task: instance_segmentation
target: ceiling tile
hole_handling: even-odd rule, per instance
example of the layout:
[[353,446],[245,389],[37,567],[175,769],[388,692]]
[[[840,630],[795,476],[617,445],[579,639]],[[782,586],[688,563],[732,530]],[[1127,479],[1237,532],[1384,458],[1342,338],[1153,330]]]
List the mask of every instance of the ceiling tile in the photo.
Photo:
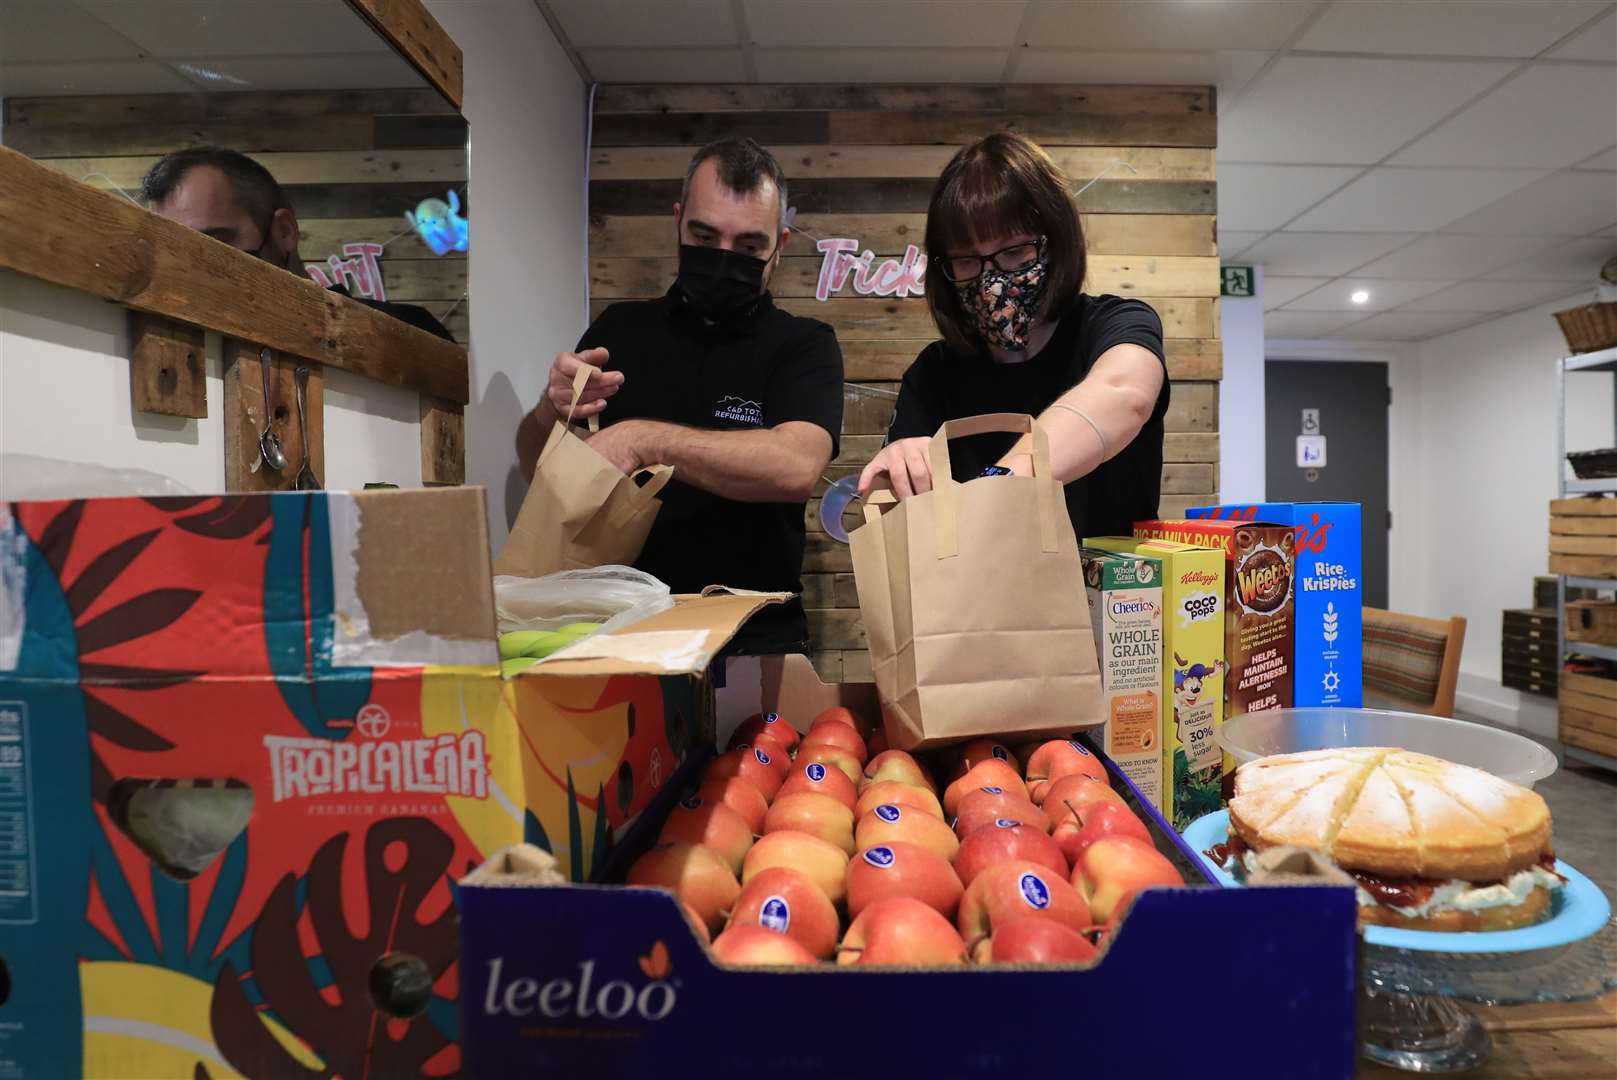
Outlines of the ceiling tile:
[[356,13],[346,5],[325,0],[140,0],[77,0],[81,7],[136,43],[154,57],[173,57],[283,54],[291,58],[319,54],[392,51],[385,41]]
[[1332,164],[1374,164],[1512,70],[1508,63],[1448,62],[1322,57],[1285,57],[1252,84],[1229,115],[1220,117],[1220,157],[1231,161]]
[[1613,102],[1617,102],[1617,67],[1543,64],[1532,66],[1393,158],[1395,163],[1413,165],[1464,165],[1530,168],[1559,168],[1583,159],[1611,144],[1614,129]]
[[141,52],[134,44],[80,8],[60,0],[5,0],[0,6],[0,63],[38,63],[138,58]]
[[1439,279],[1443,278],[1460,279],[1471,277],[1536,254],[1557,244],[1555,239],[1535,236],[1514,237],[1431,234],[1361,268],[1360,273],[1371,277],[1386,278]]
[[1610,14],[1550,55],[1557,59],[1603,61],[1617,64],[1617,14]]
[[1594,169],[1608,171],[1617,171],[1617,145],[1579,163],[1576,167],[1582,169]]
[[1264,236],[1263,232],[1218,229],[1218,253],[1221,258],[1227,260],[1241,254],[1249,247]]
[[1485,276],[1491,280],[1551,281],[1568,281],[1593,285],[1599,270],[1605,261],[1617,255],[1617,237],[1611,238],[1585,238],[1568,241],[1539,255],[1504,267]]
[[[816,0],[810,4],[797,0],[745,0],[747,30],[753,42],[761,46],[797,47],[838,46],[914,48],[975,46],[1010,48],[1026,5],[1025,0]],[[938,70],[933,77],[957,81]]]
[[[1359,276],[1334,280],[1328,285],[1313,291],[1285,306],[1286,310],[1362,312],[1385,311],[1439,291],[1451,285],[1453,281],[1426,281],[1377,279]],[[1363,304],[1355,304],[1351,298],[1354,293],[1361,290],[1369,293],[1369,299]]]
[[693,48],[689,49],[580,49],[579,54],[592,77],[601,82],[658,83],[733,82],[747,81],[741,48],[732,47],[724,49]]
[[1447,232],[1493,235],[1521,235],[1545,237],[1583,235],[1617,219],[1617,174],[1592,171],[1566,171],[1544,178],[1476,212],[1443,226]]
[[602,47],[731,46],[741,44],[730,0],[613,0],[609,4],[596,0],[549,0],[550,9],[561,24],[571,44],[577,48]]
[[1414,301],[1402,309],[1409,311],[1499,313],[1530,307],[1574,292],[1577,287],[1565,282],[1466,281]]
[[1218,224],[1238,230],[1269,229],[1278,228],[1353,178],[1360,170],[1355,167],[1218,164]]
[[943,71],[949,72],[950,81],[987,83],[998,82],[1007,58],[1007,49],[995,49],[774,49],[759,48],[753,51],[759,82],[820,82],[891,83],[936,82]]
[[1603,10],[1605,0],[1575,0],[1571,2],[1506,2],[1499,0],[1446,0],[1440,3],[1399,0],[1358,0],[1335,4],[1295,42],[1295,49],[1343,52],[1510,57],[1529,57],[1537,54]]
[[1181,52],[1106,52],[1036,48],[1018,49],[1010,81],[1023,83],[1072,82],[1107,84],[1165,84],[1182,85],[1205,84],[1216,86],[1221,104],[1237,95],[1273,54],[1265,51]]
[[1366,263],[1414,239],[1413,234],[1369,234],[1285,232],[1273,234],[1241,254],[1243,259],[1264,265],[1266,275],[1297,276],[1333,276],[1351,272]]
[[262,90],[332,90],[382,88],[413,88],[426,86],[426,79],[407,62],[392,52],[351,56],[306,56],[291,61],[283,56],[202,58],[167,61],[170,65],[199,89],[218,92]]
[[1182,0],[1086,0],[1080,4],[1064,0],[1036,0],[1026,22],[1022,42],[1029,45],[1100,50],[1182,50],[1188,41],[1205,50],[1236,49],[1274,50],[1280,48],[1306,20],[1325,5],[1304,0],[1222,0],[1216,3],[1187,3]]
[[156,61],[101,61],[92,63],[65,64],[0,64],[0,97],[105,94],[181,93],[195,91],[196,86]]
[[1360,319],[1359,315],[1347,315],[1331,312],[1270,311],[1264,315],[1265,339],[1304,339],[1331,336]]
[[1340,336],[1350,340],[1419,340],[1448,333],[1486,319],[1474,314],[1395,311],[1373,316],[1342,331]]
[[1437,229],[1474,210],[1487,205],[1545,175],[1541,172],[1514,170],[1376,168],[1295,221],[1295,228],[1328,231],[1425,231]]
[[1265,275],[1262,284],[1262,294],[1265,310],[1278,308],[1320,287],[1332,279],[1324,277],[1290,277]]

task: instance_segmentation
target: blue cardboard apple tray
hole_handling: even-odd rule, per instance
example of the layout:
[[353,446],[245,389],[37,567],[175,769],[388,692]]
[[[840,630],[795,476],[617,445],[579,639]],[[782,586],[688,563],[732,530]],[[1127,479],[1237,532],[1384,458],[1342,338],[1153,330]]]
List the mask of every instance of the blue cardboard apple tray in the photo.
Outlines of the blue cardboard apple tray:
[[1352,890],[1340,887],[1218,888],[1181,840],[1108,760],[1114,783],[1152,828],[1159,848],[1179,865],[1190,887],[1142,892],[1098,962],[1082,968],[857,969],[830,965],[790,969],[724,968],[712,961],[668,893],[616,885],[630,858],[650,843],[668,810],[694,783],[708,755],[672,775],[661,797],[621,840],[600,884],[562,886],[462,883],[459,889],[464,1075],[479,1080],[532,1076],[579,1078],[647,1077],[774,1078],[1008,1077],[1057,1068],[1090,1077],[1352,1078],[1355,1058],[1356,904]]

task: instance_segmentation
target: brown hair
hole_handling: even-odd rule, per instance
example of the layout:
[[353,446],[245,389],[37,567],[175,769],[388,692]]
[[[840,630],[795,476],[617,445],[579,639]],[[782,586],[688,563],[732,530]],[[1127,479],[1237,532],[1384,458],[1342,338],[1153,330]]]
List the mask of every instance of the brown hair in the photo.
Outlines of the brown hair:
[[1085,245],[1078,213],[1064,176],[1049,155],[1033,141],[1015,132],[995,132],[963,148],[952,158],[939,177],[929,203],[924,242],[928,255],[924,289],[931,315],[949,346],[968,353],[983,347],[982,339],[943,271],[944,256],[981,241],[1023,232],[1045,236],[1049,271],[1045,314],[1058,317],[1077,300],[1086,274]]

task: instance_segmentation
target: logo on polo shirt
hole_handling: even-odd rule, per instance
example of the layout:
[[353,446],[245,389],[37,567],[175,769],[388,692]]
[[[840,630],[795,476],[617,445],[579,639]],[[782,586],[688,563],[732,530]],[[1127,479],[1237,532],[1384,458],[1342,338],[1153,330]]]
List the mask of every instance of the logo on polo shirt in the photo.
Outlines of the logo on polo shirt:
[[758,403],[732,395],[726,395],[717,402],[714,411],[714,419],[759,427],[764,426],[762,405]]

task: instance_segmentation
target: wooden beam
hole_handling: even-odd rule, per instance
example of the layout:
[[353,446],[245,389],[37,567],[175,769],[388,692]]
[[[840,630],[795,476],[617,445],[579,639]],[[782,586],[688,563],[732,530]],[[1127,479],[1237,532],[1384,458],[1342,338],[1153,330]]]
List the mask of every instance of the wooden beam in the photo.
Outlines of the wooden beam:
[[422,395],[419,400],[422,481],[424,485],[458,485],[465,483],[465,442],[463,409],[460,405]]
[[[291,491],[303,459],[302,436],[297,420],[295,373],[300,366],[309,369],[306,399],[311,465],[317,479],[324,485],[323,424],[323,373],[320,365],[271,352],[270,389],[272,408],[265,409],[260,346],[226,337],[224,344],[224,418],[226,491]],[[267,417],[279,438],[288,463],[285,469],[277,471],[261,465],[259,439]]]
[[1210,114],[1214,113],[1213,88],[1204,86],[1045,84],[623,84],[600,86],[595,99],[596,114],[832,110],[890,110],[906,112],[943,112],[997,110],[1039,110],[1085,112],[1105,115]]
[[213,239],[56,173],[8,148],[0,147],[0,267],[108,299],[126,306],[266,344],[271,348],[461,404],[470,400],[467,350],[336,294]]
[[347,116],[452,114],[457,110],[433,89],[400,88],[379,90],[312,90],[106,95],[10,97],[6,100],[8,146],[13,135],[25,129],[114,127],[135,124],[176,124],[192,126],[218,120],[262,121],[268,119],[310,120],[335,115]]
[[[261,153],[254,156],[283,186],[303,184],[392,183],[429,182],[448,187],[463,184],[467,174],[466,154],[460,149],[418,149],[378,151],[339,150]],[[99,189],[138,189],[144,177],[161,155],[69,157],[44,159],[31,155],[49,167]]]
[[[852,177],[936,179],[958,148],[947,146],[789,145],[770,148],[785,170],[791,188],[803,179]],[[1080,184],[1102,173],[1144,181],[1209,181],[1215,178],[1214,150],[1199,148],[1081,147],[1045,147],[1065,176]],[[676,179],[682,177],[692,154],[690,148],[675,146],[647,146],[639,147],[596,147],[591,154],[590,179],[603,181]],[[1118,162],[1126,163],[1133,171],[1119,167]]]
[[207,417],[205,335],[201,328],[142,312],[130,312],[132,349],[131,356],[131,388],[133,408],[137,411],[193,418]]
[[382,34],[459,110],[463,101],[464,58],[461,50],[426,8],[422,0],[347,0],[350,6]]

